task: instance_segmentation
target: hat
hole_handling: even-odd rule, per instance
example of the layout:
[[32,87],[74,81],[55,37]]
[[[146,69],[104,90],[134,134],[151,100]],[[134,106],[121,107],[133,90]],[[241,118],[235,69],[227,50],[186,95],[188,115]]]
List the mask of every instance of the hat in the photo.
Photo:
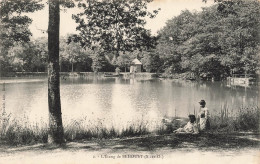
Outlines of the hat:
[[204,104],[205,105],[206,104],[205,100],[202,100],[198,103],[200,104]]

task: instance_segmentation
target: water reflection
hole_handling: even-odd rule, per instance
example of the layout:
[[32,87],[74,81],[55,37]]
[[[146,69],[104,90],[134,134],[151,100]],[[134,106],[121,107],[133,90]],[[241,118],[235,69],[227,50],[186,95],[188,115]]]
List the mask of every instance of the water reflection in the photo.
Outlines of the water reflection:
[[[160,121],[162,117],[166,116],[170,117],[175,116],[185,117],[189,114],[199,109],[198,103],[201,99],[205,99],[208,107],[212,113],[218,113],[222,106],[226,106],[231,110],[237,110],[240,106],[253,105],[259,105],[259,86],[241,87],[228,86],[225,82],[190,82],[159,79],[151,79],[147,80],[141,79],[105,78],[100,77],[90,78],[85,77],[73,78],[69,77],[61,80],[61,98],[63,118],[65,123],[71,120],[76,120],[82,118],[95,124],[102,123],[104,126],[120,128],[139,121],[148,122],[149,126],[154,126],[156,121]],[[31,122],[37,122],[41,120],[47,122],[48,118],[47,87],[47,78],[40,81],[33,81],[29,83],[22,82],[20,83],[7,83],[5,92],[6,96],[5,105],[7,112],[12,113],[12,117],[19,118],[28,117]],[[2,90],[0,96],[3,97]]]

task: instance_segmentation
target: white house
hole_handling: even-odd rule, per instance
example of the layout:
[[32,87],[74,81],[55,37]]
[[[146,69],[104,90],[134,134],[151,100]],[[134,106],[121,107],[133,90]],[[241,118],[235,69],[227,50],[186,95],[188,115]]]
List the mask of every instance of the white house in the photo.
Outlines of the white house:
[[137,58],[133,60],[130,65],[130,73],[134,73],[141,72],[141,68],[142,64]]

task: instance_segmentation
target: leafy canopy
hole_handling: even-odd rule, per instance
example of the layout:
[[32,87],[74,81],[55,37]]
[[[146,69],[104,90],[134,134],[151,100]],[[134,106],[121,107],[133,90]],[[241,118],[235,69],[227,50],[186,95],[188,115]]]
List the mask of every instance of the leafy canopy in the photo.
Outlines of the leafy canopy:
[[27,13],[36,11],[41,9],[45,6],[39,2],[42,2],[39,0],[2,0],[0,3],[0,24],[1,28],[0,33],[0,40],[3,40],[11,42],[16,41],[28,42],[29,41],[29,37],[32,35],[28,28],[29,24],[33,21],[27,16],[26,15],[22,15],[22,13]]
[[257,69],[259,69],[259,57],[260,39],[259,34],[260,22],[259,18],[260,12],[260,5],[259,1],[233,0],[235,1],[222,1],[212,7],[204,8],[202,12],[196,13],[192,13],[188,11],[183,11],[179,16],[175,17],[168,21],[163,29],[159,31],[159,38],[156,50],[160,57],[164,62],[164,66],[165,70],[170,69],[171,72],[185,72],[190,71],[200,75],[206,76],[208,75],[216,77],[223,76],[229,76],[231,72],[242,73],[247,73],[254,74]]
[[80,13],[72,16],[78,25],[76,29],[80,32],[80,34],[69,39],[71,40],[80,42],[82,47],[88,47],[92,49],[98,48],[103,51],[110,52],[117,52],[115,53],[118,57],[119,52],[132,51],[136,49],[146,49],[154,46],[155,42],[155,37],[152,37],[149,31],[144,28],[144,26],[146,23],[145,18],[148,17],[152,18],[155,17],[159,10],[155,10],[152,12],[147,11],[147,3],[151,3],[151,0],[87,0],[85,1],[80,1],[78,4],[79,9],[80,8],[84,10]]

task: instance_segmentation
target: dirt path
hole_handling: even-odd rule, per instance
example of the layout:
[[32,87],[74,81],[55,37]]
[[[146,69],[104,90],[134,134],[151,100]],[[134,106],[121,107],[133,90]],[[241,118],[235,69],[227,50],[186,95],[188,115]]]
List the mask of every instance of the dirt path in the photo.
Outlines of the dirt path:
[[30,146],[11,147],[2,145],[0,148],[0,164],[19,164],[42,163],[46,164],[53,163],[58,164],[62,163],[69,164],[81,164],[85,163],[92,164],[109,163],[118,164],[124,163],[128,164],[139,163],[149,163],[176,164],[181,163],[204,164],[218,164],[222,163],[227,164],[231,163],[238,164],[256,164],[260,163],[259,139],[257,134],[253,139],[237,135],[211,134],[195,135],[172,135],[148,136],[118,139],[113,139],[71,142],[60,148],[52,145],[39,144]]

